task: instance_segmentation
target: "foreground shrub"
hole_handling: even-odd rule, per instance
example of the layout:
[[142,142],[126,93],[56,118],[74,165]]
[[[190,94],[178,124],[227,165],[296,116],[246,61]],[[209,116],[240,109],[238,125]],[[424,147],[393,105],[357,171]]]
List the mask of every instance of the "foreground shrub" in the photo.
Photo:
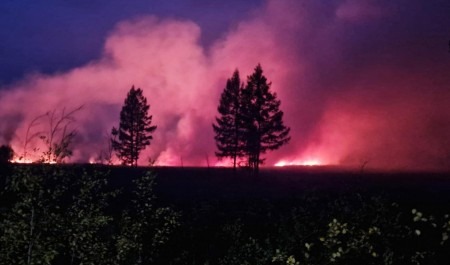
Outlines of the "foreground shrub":
[[144,176],[133,181],[135,188],[132,193],[131,205],[123,214],[121,218],[118,235],[116,237],[116,247],[117,251],[115,264],[151,264],[158,253],[159,247],[165,244],[168,240],[173,230],[179,226],[179,214],[168,207],[161,208],[155,206],[155,196],[153,190],[155,183],[155,178],[153,174],[148,171]]
[[90,172],[74,168],[47,165],[17,166],[11,175],[7,176],[6,184],[0,196],[1,201],[7,201],[0,210],[0,264],[133,264],[147,264],[158,255],[158,247],[165,244],[169,239],[174,228],[178,226],[179,214],[167,207],[158,207],[154,205],[156,198],[153,193],[154,176],[149,173],[134,181],[135,185],[132,191],[133,197],[130,202],[124,201],[125,212],[121,214],[111,210],[113,198],[120,199],[121,193],[108,187],[108,173],[94,170]]

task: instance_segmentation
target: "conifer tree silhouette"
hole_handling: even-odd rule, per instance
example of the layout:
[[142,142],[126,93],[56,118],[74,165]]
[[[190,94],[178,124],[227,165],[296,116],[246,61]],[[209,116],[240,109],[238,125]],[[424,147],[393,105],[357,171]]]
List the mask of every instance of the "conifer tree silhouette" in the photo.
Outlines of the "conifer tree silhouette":
[[242,92],[241,105],[242,103],[241,111],[243,126],[243,138],[245,141],[245,152],[248,158],[248,163],[254,174],[257,175],[259,171],[259,165],[265,161],[260,156],[268,151],[277,149],[290,141],[289,133],[290,129],[283,124],[283,113],[280,109],[281,102],[277,98],[277,94],[270,90],[271,84],[263,74],[262,66],[258,63],[252,75],[248,76],[246,85]]
[[152,118],[148,113],[150,107],[146,99],[143,95],[143,90],[139,88],[135,89],[133,85],[126,97],[124,104],[120,113],[120,124],[118,129],[114,127],[112,129],[112,134],[113,136],[111,140],[113,149],[115,150],[117,157],[121,160],[123,165],[132,165],[137,166],[137,162],[139,157],[140,152],[148,146],[153,138],[152,133],[156,130],[157,126],[151,126]]
[[212,125],[214,130],[217,149],[216,156],[220,159],[224,157],[230,157],[233,161],[233,168],[236,169],[237,158],[242,157],[244,154],[242,136],[242,124],[240,115],[241,99],[241,93],[243,86],[241,83],[238,70],[235,70],[231,78],[227,80],[226,87],[222,93],[218,109],[220,116],[216,118],[216,123]]

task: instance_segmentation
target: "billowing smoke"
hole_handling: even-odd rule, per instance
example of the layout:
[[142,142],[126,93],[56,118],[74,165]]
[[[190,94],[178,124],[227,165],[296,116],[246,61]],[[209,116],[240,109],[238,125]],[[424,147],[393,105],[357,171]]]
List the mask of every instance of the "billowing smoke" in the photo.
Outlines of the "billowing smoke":
[[[0,143],[10,143],[18,154],[23,154],[27,131],[47,131],[50,123],[44,118],[35,126],[29,126],[36,117],[49,111],[59,112],[84,106],[73,115],[77,120],[69,125],[77,130],[71,162],[91,161],[108,150],[108,134],[113,126],[117,126],[121,106],[128,90],[134,85],[143,89],[150,105],[154,124],[158,126],[152,143],[141,156],[140,164],[145,164],[149,157],[161,165],[197,165],[216,164],[212,126],[220,94],[227,79],[237,67],[245,78],[259,62],[282,102],[281,108],[285,113],[285,123],[291,127],[292,143],[267,155],[267,166],[277,162],[299,164],[311,161],[330,164],[357,165],[367,162],[372,167],[410,169],[448,169],[450,155],[450,57],[447,52],[449,16],[444,11],[436,13],[438,3],[424,3],[420,1],[337,0],[332,1],[268,0],[265,5],[254,10],[245,21],[238,22],[209,47],[200,45],[201,28],[193,22],[147,16],[120,22],[108,35],[101,58],[67,72],[50,75],[33,74],[14,84],[0,90]],[[27,152],[44,149],[43,139],[35,138],[27,146]]]

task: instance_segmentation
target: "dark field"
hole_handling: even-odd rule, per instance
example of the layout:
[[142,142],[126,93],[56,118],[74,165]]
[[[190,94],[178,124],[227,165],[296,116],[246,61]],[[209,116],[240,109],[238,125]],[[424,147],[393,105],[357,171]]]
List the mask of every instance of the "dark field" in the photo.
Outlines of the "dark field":
[[[112,186],[126,190],[132,180],[151,170],[155,175],[157,184],[155,190],[158,197],[162,200],[170,203],[184,205],[204,201],[215,200],[223,202],[237,200],[289,200],[313,193],[328,196],[336,196],[349,193],[364,192],[375,195],[382,195],[406,204],[416,204],[433,207],[450,207],[450,172],[430,172],[384,171],[349,169],[336,167],[300,166],[262,168],[259,176],[252,176],[244,169],[238,169],[235,173],[232,168],[176,167],[131,167],[92,165],[66,165],[60,166],[77,171],[87,170],[89,172],[95,171],[108,172],[108,181]],[[15,165],[15,167],[30,167],[30,165]]]
[[[359,170],[345,169],[334,167],[304,167],[263,168],[258,176],[251,176],[243,169],[238,169],[236,173],[230,168],[157,167],[145,168],[109,167],[111,174],[111,185],[126,187],[135,176],[142,175],[145,171],[150,170],[156,174],[157,185],[155,191],[161,200],[181,206],[204,201],[219,201],[224,203],[239,200],[256,200],[289,201],[310,194],[314,194],[322,196],[337,196],[345,194],[361,193],[373,195],[381,195],[403,204],[437,208],[450,208],[450,172],[407,172],[395,171],[391,172],[375,171],[362,172]],[[100,166],[102,170],[107,168]],[[87,166],[93,168],[97,166]]]

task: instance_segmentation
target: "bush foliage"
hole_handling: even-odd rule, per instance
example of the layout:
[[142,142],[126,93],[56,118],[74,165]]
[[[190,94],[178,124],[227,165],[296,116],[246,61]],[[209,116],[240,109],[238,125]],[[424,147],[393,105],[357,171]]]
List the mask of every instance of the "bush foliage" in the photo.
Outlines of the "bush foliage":
[[[168,207],[157,207],[153,203],[156,199],[152,192],[155,177],[149,173],[135,180],[131,192],[136,196],[129,200],[125,193],[116,189],[111,189],[108,185],[108,174],[103,171],[95,171],[88,172],[82,169],[74,170],[67,167],[45,165],[23,166],[15,168],[12,174],[7,176],[0,198],[5,202],[0,211],[0,264],[147,264],[158,256],[158,246],[165,244],[172,232],[178,225],[179,214]],[[116,209],[114,203],[118,199],[125,200],[126,209]],[[129,207],[133,212],[128,212]]]

